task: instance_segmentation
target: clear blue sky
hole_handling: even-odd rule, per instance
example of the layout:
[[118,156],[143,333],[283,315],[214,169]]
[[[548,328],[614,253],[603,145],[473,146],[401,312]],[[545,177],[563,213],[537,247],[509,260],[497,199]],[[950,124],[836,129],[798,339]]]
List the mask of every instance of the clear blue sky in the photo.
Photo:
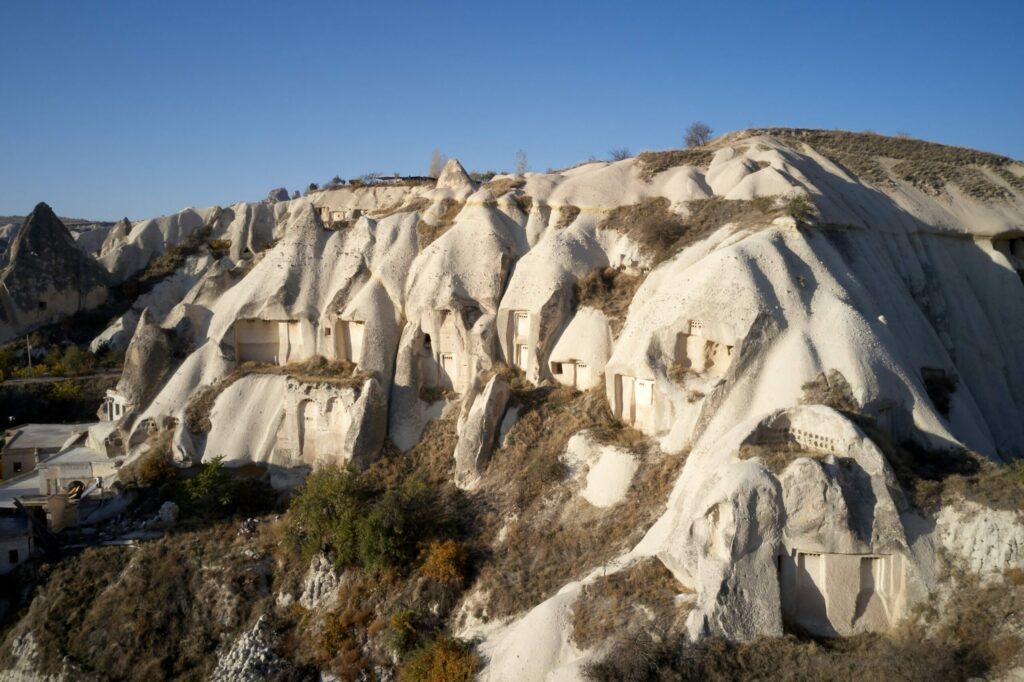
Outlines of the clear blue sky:
[[717,131],[772,125],[908,132],[915,136],[1024,158],[1024,72],[1021,53],[1024,1],[994,1],[624,2],[282,2],[5,0],[0,7],[0,214],[22,214],[44,199],[62,215],[99,219],[144,218],[183,208],[261,199],[271,187],[303,188],[310,182],[377,172],[425,173],[432,148],[459,158],[469,170],[512,169],[516,150],[525,149],[533,170],[565,166],[624,145],[634,151],[679,146],[687,123],[705,119]]

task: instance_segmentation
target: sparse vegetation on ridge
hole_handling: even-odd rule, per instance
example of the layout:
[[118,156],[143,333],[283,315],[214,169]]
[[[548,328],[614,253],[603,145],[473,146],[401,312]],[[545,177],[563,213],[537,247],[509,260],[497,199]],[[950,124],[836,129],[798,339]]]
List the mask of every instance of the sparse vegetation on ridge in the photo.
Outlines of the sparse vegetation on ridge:
[[769,135],[798,146],[805,143],[852,172],[861,179],[883,188],[895,186],[894,177],[903,180],[930,194],[939,194],[948,182],[956,185],[969,196],[983,200],[1007,199],[1011,193],[995,182],[982,169],[992,172],[1017,191],[1024,191],[1024,179],[1005,170],[1014,160],[1000,155],[903,137],[891,137],[865,132],[770,128],[745,131],[747,135]]
[[638,165],[641,178],[649,182],[655,176],[672,168],[687,165],[707,170],[714,155],[714,150],[703,148],[692,148],[661,151],[653,151],[641,152],[634,161]]
[[496,199],[514,190],[525,186],[526,182],[522,177],[512,176],[507,176],[496,179],[492,179],[482,185],[482,187],[491,191]]
[[678,253],[684,248],[706,237],[725,224],[734,223],[741,225],[766,224],[778,216],[796,212],[805,219],[812,215],[813,205],[806,199],[795,198],[782,207],[776,207],[774,199],[761,197],[747,201],[726,199],[715,197],[687,202],[689,215],[684,217],[672,211],[668,199],[657,196],[638,203],[613,209],[599,226],[603,229],[614,229],[638,243],[642,251],[650,257],[655,265]]

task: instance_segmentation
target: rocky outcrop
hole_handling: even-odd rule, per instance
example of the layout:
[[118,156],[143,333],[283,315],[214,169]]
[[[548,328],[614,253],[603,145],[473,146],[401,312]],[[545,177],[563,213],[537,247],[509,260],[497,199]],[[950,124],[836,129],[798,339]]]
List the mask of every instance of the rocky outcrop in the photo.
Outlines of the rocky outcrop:
[[290,196],[287,189],[283,187],[270,190],[265,200],[266,203],[274,203],[286,201],[290,200]]
[[303,580],[302,591],[299,598],[299,605],[308,610],[329,608],[336,600],[336,592],[341,580],[339,573],[323,554],[318,554],[312,558],[309,568]]
[[507,379],[501,374],[495,374],[475,399],[461,427],[455,453],[455,483],[465,489],[473,487],[481,474],[487,467],[510,395],[510,389]]
[[436,186],[439,189],[443,189],[459,191],[473,190],[473,183],[465,169],[457,159],[452,158],[447,161],[440,174],[437,179]]
[[132,229],[132,223],[126,216],[116,223],[107,234],[105,239],[99,250],[99,256],[103,256],[115,249],[118,246],[126,241]]
[[287,679],[289,674],[297,674],[294,665],[275,654],[278,639],[267,616],[261,616],[249,632],[243,633],[219,659],[210,679],[215,682],[257,682],[269,679]]
[[1019,512],[1004,510],[993,510],[971,502],[962,501],[957,505],[944,507],[937,516],[936,527],[940,544],[950,555],[959,559],[967,569],[986,578],[993,577],[1011,569],[1024,570],[1024,520]]
[[4,341],[39,326],[100,305],[107,299],[107,276],[103,269],[76,245],[69,231],[46,203],[39,203],[22,226],[7,252],[3,269],[0,273],[0,341]]
[[145,308],[140,316],[134,334],[126,352],[124,370],[116,388],[117,393],[123,398],[126,404],[134,408],[146,405],[155,396],[172,365],[174,346],[170,332],[164,330],[157,324],[149,310]]

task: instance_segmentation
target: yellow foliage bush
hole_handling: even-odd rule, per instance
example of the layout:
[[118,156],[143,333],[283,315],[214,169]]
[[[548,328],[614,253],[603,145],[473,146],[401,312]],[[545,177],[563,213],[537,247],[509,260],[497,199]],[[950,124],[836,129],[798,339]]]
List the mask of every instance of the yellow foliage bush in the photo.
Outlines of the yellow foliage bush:
[[467,559],[466,552],[462,545],[454,540],[449,539],[441,541],[434,540],[420,553],[423,561],[420,567],[421,574],[430,579],[440,583],[451,584],[461,583],[464,579],[464,569]]
[[463,681],[470,682],[480,667],[480,660],[468,644],[454,638],[440,638],[414,652],[404,666],[400,669],[398,677],[399,682],[456,682]]

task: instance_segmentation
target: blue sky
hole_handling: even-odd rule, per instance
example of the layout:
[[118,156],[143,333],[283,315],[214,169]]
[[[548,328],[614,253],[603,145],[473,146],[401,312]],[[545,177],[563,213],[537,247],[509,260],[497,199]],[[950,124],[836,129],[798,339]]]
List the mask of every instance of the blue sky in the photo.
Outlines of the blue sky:
[[424,174],[433,148],[460,159],[469,170],[512,169],[517,149],[525,149],[533,170],[566,166],[621,146],[635,150],[679,147],[685,126],[699,118],[719,132],[766,124],[908,133],[918,137],[1024,157],[1024,73],[1020,49],[1024,2],[831,2],[549,2],[483,3],[371,2],[345,3],[196,2],[3,0],[0,14],[0,214],[24,214],[38,201],[48,201],[61,215],[102,219],[151,217],[183,208],[261,199],[271,187],[301,188],[334,176],[354,177],[366,172]]

